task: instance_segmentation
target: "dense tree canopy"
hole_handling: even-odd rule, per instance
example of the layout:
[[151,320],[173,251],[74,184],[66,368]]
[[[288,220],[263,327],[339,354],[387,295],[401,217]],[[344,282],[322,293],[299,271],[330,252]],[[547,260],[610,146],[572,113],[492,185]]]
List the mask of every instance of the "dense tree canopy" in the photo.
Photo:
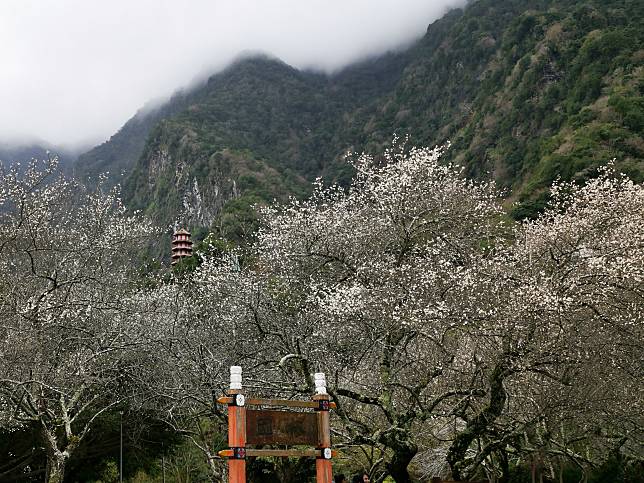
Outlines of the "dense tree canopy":
[[[469,181],[460,168],[441,162],[442,148],[420,149],[398,142],[383,157],[357,156],[351,161],[357,174],[349,189],[317,182],[310,199],[260,209],[257,239],[239,249],[210,238],[197,263],[167,274],[142,273],[135,258],[154,230],[144,220],[126,213],[115,190],[89,190],[54,175],[54,166],[31,165],[24,174],[14,170],[2,177],[0,411],[3,431],[30,431],[46,450],[48,482],[62,481],[66,465],[103,415],[124,408],[146,414],[196,446],[213,480],[224,478],[226,468],[216,454],[224,445],[225,413],[212,402],[227,386],[228,366],[241,363],[249,394],[305,398],[313,392],[312,373],[326,371],[330,393],[338,404],[333,421],[334,443],[381,483],[388,476],[399,482],[413,481],[414,475],[450,474],[456,479],[494,476],[508,482],[518,467],[542,468],[552,480],[574,467],[585,474],[612,460],[623,469],[642,467],[643,419],[641,374],[644,367],[644,189],[608,165],[586,185],[558,181],[552,187],[553,201],[539,218],[516,224],[505,215],[494,184]],[[306,479],[303,467],[254,462],[249,470],[282,475],[284,482]]]
[[90,431],[100,415],[131,397],[137,389],[129,384],[129,368],[136,363],[141,327],[132,324],[132,315],[138,309],[127,301],[136,288],[137,252],[153,232],[151,226],[138,217],[126,214],[116,189],[88,191],[56,174],[56,160],[44,163],[32,162],[22,174],[16,167],[0,177],[0,419],[4,430],[17,430],[25,426],[36,428],[47,455],[47,482],[62,482],[66,462]]
[[[428,453],[440,455],[455,478],[467,478],[486,473],[508,478],[511,467],[522,462],[548,464],[551,472],[568,460],[586,470],[618,452],[625,460],[641,458],[641,408],[643,248],[641,227],[644,190],[610,168],[583,187],[562,182],[553,186],[554,202],[539,219],[514,225],[505,218],[493,184],[469,182],[456,167],[439,164],[440,150],[399,148],[388,151],[384,160],[361,156],[354,163],[357,175],[349,190],[318,184],[311,199],[263,209],[257,243],[243,253],[229,252],[205,259],[196,271],[164,288],[185,296],[180,320],[169,311],[176,354],[169,365],[178,369],[183,395],[171,397],[172,411],[204,414],[211,391],[225,387],[227,364],[244,364],[253,392],[269,390],[291,395],[312,393],[311,373],[322,370],[329,374],[330,391],[339,403],[335,428],[337,441],[350,447],[373,447],[380,454],[370,469],[378,482],[389,474],[397,481],[410,481],[409,470]],[[190,403],[183,408],[175,402],[182,398]]]

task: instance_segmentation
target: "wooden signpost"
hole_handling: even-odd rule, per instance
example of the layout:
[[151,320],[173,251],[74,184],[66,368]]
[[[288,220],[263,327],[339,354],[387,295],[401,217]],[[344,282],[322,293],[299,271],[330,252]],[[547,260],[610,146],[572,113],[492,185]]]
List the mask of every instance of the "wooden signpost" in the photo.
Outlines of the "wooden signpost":
[[[246,483],[246,457],[259,456],[288,457],[311,457],[316,459],[316,483],[332,483],[332,459],[337,453],[331,449],[329,411],[336,407],[326,392],[326,381],[323,373],[315,373],[316,394],[312,397],[312,401],[301,401],[247,398],[242,391],[242,369],[238,366],[232,366],[230,389],[225,397],[220,397],[217,402],[228,406],[228,450],[219,451],[219,456],[228,458],[228,483]],[[313,446],[315,449],[294,450],[254,449],[246,445],[270,445],[272,444]],[[247,409],[247,406],[291,408],[296,409],[314,409],[314,412],[296,412],[285,410]]]

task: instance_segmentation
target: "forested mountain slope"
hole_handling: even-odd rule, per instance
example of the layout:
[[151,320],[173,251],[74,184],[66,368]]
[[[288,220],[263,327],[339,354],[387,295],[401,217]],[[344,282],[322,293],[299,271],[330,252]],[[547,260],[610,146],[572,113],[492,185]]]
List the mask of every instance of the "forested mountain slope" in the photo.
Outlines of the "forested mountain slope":
[[99,173],[110,172],[114,177],[130,171],[140,157],[150,132],[155,125],[162,120],[169,117],[185,108],[185,93],[180,91],[173,95],[171,99],[158,105],[149,105],[142,108],[116,133],[107,141],[95,147],[89,151],[79,156],[75,164],[76,174],[81,177],[93,176]]
[[584,179],[595,175],[596,167],[615,157],[619,167],[638,181],[642,181],[644,150],[641,134],[644,123],[643,35],[644,4],[637,0],[478,0],[462,10],[456,10],[430,25],[425,36],[408,50],[351,66],[335,76],[299,71],[273,58],[252,58],[239,61],[189,94],[182,95],[149,119],[143,130],[131,121],[100,149],[110,151],[109,156],[95,156],[87,171],[111,169],[111,164],[130,169],[125,191],[131,205],[145,210],[160,223],[178,221],[207,228],[227,226],[235,232],[240,221],[249,218],[249,204],[306,192],[307,181],[320,175],[345,181],[350,174],[341,159],[348,150],[366,150],[377,153],[390,143],[393,134],[410,135],[412,145],[431,145],[451,140],[450,158],[465,166],[468,174],[480,177],[492,176],[512,191],[511,199],[523,202],[512,211],[516,217],[533,216],[547,199],[547,188],[556,177]]
[[126,182],[126,193],[134,206],[146,209],[158,221],[171,222],[175,216],[182,222],[198,226],[210,226],[216,221],[237,229],[238,222],[247,217],[250,204],[306,193],[308,181],[324,172],[329,162],[344,154],[341,146],[346,146],[345,119],[360,106],[390,91],[401,74],[404,54],[392,55],[359,64],[333,77],[297,70],[277,60],[266,57],[255,57],[241,60],[208,80],[207,84],[186,97],[183,111],[158,123],[151,132],[140,158]]

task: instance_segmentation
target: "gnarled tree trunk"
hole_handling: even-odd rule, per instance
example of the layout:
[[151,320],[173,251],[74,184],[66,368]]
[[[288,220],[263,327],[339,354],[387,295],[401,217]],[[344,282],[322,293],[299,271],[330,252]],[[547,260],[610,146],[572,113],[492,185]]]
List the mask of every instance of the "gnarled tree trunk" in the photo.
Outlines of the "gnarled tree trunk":
[[401,430],[388,434],[382,442],[394,452],[391,460],[387,466],[389,473],[396,483],[411,483],[412,481],[408,471],[408,467],[412,460],[418,452],[418,446],[410,440],[410,435],[408,430]]
[[417,452],[417,448],[416,450],[397,450],[394,454],[391,461],[388,466],[389,472],[396,483],[411,483],[412,481],[408,469],[409,464]]
[[64,478],[65,464],[67,459],[64,454],[60,452],[56,452],[55,454],[49,454],[49,451],[47,455],[46,480],[47,483],[62,483]]
[[461,433],[457,435],[449,449],[447,456],[447,462],[449,463],[453,478],[458,481],[465,477],[465,467],[464,463],[467,451],[473,441],[478,437],[484,434],[490,424],[494,422],[502,413],[507,399],[507,394],[503,385],[503,380],[513,372],[509,367],[509,362],[506,358],[498,362],[489,378],[490,387],[489,392],[489,401],[486,407],[467,423],[466,427]]
[[48,428],[43,424],[41,428],[41,435],[45,448],[47,457],[46,476],[46,483],[62,483],[64,479],[65,469],[66,463],[75,447],[75,444],[66,444],[63,450],[60,449],[57,435],[53,432],[54,430]]

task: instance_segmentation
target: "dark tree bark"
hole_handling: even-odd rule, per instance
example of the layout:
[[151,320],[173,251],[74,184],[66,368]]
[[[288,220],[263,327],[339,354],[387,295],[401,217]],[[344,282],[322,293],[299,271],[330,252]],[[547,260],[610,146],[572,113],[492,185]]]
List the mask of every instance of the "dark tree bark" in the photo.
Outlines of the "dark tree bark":
[[489,378],[490,389],[489,390],[489,401],[485,408],[478,413],[475,417],[469,420],[464,431],[457,435],[449,449],[447,457],[447,461],[450,466],[454,480],[459,480],[464,477],[465,469],[464,461],[466,453],[472,442],[478,437],[484,434],[488,427],[492,423],[502,414],[505,404],[507,398],[507,394],[503,385],[503,380],[513,372],[510,366],[508,358],[504,358],[498,362]]
[[411,483],[412,481],[408,471],[409,464],[418,452],[418,446],[411,441],[409,429],[400,429],[397,431],[392,431],[387,433],[380,441],[394,452],[391,460],[387,466],[389,473],[396,483]]

